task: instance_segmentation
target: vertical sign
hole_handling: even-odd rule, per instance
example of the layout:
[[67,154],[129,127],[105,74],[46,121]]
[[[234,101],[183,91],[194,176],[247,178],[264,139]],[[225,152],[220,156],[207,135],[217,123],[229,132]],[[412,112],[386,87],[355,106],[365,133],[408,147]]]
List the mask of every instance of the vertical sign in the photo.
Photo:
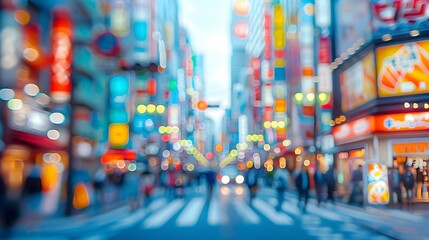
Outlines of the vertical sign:
[[52,50],[51,79],[51,96],[54,101],[58,103],[64,103],[70,100],[71,94],[71,63],[72,57],[73,25],[69,12],[65,9],[55,9],[53,13],[53,17],[51,38]]
[[368,203],[373,204],[389,204],[389,196],[388,177],[388,173],[387,168],[385,165],[378,163],[374,163],[372,164],[368,164],[368,175],[367,173],[368,181],[368,186],[367,190],[368,194]]

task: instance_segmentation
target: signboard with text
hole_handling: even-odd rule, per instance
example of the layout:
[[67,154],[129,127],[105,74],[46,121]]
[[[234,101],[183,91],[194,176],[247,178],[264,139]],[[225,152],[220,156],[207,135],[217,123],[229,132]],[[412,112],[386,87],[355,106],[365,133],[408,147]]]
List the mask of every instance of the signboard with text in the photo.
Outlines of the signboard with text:
[[376,57],[378,93],[380,97],[390,97],[404,95],[408,95],[425,93],[429,93],[429,78],[426,77],[429,75],[429,40],[413,42],[378,48],[376,51]]
[[367,176],[368,184],[367,189],[368,203],[373,204],[389,204],[389,194],[388,177],[388,173],[387,168],[385,165],[378,163],[374,163],[372,164],[368,164],[368,169]]
[[368,102],[376,98],[376,79],[374,65],[374,55],[371,51],[368,55],[361,60],[357,62],[350,67],[339,75],[341,92],[341,101],[342,111],[346,112],[351,110]]
[[408,31],[416,29],[422,30],[423,29],[429,29],[429,12],[428,10],[429,6],[426,0],[372,0],[371,3],[371,8],[373,17],[374,35],[379,36],[389,33],[390,34],[395,35],[403,33],[408,33]]
[[361,136],[372,133],[379,132],[393,132],[416,131],[422,131],[429,130],[429,112],[421,112],[417,113],[405,113],[391,114],[372,116],[367,117],[363,118],[344,124],[334,127],[332,133],[334,137],[335,141],[341,141],[349,139],[353,137]]

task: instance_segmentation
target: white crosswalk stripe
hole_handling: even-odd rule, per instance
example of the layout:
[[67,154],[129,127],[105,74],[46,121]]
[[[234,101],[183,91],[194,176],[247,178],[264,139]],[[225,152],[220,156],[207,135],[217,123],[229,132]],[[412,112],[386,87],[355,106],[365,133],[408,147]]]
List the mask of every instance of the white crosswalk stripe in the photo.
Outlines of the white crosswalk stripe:
[[221,214],[222,209],[220,207],[220,201],[219,199],[214,197],[214,198],[211,199],[209,208],[208,223],[211,225],[217,225],[226,224],[228,220],[227,219],[227,213]]
[[317,215],[323,218],[335,221],[339,221],[344,222],[350,221],[350,218],[346,216],[341,215],[336,213],[331,210],[327,210],[323,208],[319,208],[313,205],[309,204],[307,207],[307,210],[313,214]]
[[255,208],[268,218],[269,220],[278,225],[293,225],[294,222],[293,219],[286,214],[282,212],[277,212],[272,206],[258,198],[257,198],[253,200],[253,204]]
[[148,218],[143,224],[145,228],[149,229],[162,227],[168,220],[184,206],[185,202],[183,199],[176,199],[156,213]]
[[201,197],[198,197],[193,199],[188,203],[186,207],[182,212],[182,213],[177,220],[177,225],[183,227],[187,227],[192,226],[196,224],[200,216],[205,203],[205,198]]
[[256,213],[241,199],[236,199],[234,202],[234,206],[237,211],[241,216],[243,220],[247,223],[252,224],[256,224],[260,223],[260,219]]
[[150,213],[158,209],[164,205],[168,201],[164,198],[160,198],[162,199],[158,199],[153,202],[145,209],[140,210],[136,213],[124,219],[117,224],[116,224],[110,229],[115,230],[123,229],[135,224],[140,220],[142,219]]

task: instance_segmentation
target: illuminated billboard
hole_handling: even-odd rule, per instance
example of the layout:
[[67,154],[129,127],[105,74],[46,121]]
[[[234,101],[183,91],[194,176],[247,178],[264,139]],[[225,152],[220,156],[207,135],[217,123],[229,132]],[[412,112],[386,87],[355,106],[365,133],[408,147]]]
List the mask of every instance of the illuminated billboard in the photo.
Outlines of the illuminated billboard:
[[350,48],[360,40],[361,43],[367,42],[372,39],[371,18],[370,9],[370,5],[368,1],[356,0],[336,0],[334,7],[335,21],[334,25],[335,31],[335,57],[339,56]]
[[407,33],[411,30],[419,29],[420,30],[429,29],[429,24],[428,5],[427,1],[415,0],[371,0],[371,8],[373,19],[374,35],[379,36],[386,34],[396,35],[400,34]]
[[389,194],[388,177],[388,173],[387,168],[385,165],[378,163],[368,164],[368,170],[367,174],[368,182],[367,191],[368,203],[373,204],[389,204]]
[[355,63],[350,67],[339,75],[341,94],[341,101],[342,111],[345,112],[349,111],[370,101],[377,97],[376,90],[376,78],[374,66],[374,56],[373,52],[371,52],[361,60]]
[[390,97],[404,95],[420,94],[429,92],[429,80],[427,77],[429,74],[429,40],[414,42],[404,43],[380,48],[376,49],[376,57],[378,93],[380,97]]

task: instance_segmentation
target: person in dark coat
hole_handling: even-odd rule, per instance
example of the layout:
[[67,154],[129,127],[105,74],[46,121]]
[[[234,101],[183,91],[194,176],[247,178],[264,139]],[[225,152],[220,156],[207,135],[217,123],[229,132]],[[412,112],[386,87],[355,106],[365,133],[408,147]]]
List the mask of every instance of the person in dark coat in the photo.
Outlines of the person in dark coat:
[[316,196],[318,205],[319,207],[323,199],[324,183],[324,175],[321,170],[319,165],[316,170],[313,177],[315,185],[316,191]]
[[256,195],[256,193],[258,189],[258,176],[257,169],[253,166],[250,168],[249,168],[246,174],[246,178],[245,176],[247,187],[248,185],[250,199],[250,203],[252,203],[252,201]]
[[359,165],[357,169],[353,171],[351,181],[352,186],[351,193],[349,199],[349,204],[357,204],[361,206],[363,205],[363,166]]
[[393,163],[393,168],[389,169],[389,177],[388,175],[389,187],[391,196],[390,199],[390,204],[394,204],[394,195],[396,195],[397,201],[398,204],[402,205],[402,191],[401,186],[402,178],[398,168],[398,163],[397,165],[396,159]]
[[407,168],[402,176],[403,185],[404,185],[406,193],[407,203],[409,205],[411,205],[413,202],[414,195],[415,179],[415,170],[413,166],[407,166]]
[[[309,166],[304,166],[302,170],[296,177],[296,181],[295,181],[298,192],[298,205],[305,213],[308,200],[309,197],[310,183]],[[305,202],[302,206],[301,202],[303,201]]]
[[334,165],[330,165],[330,166],[324,177],[327,188],[327,199],[328,201],[332,201],[333,204],[335,204],[335,200],[334,193],[336,186],[336,173]]
[[212,171],[214,170],[209,170],[207,173],[206,177],[207,183],[207,194],[208,200],[210,200],[212,196],[213,188],[216,181],[216,172]]

